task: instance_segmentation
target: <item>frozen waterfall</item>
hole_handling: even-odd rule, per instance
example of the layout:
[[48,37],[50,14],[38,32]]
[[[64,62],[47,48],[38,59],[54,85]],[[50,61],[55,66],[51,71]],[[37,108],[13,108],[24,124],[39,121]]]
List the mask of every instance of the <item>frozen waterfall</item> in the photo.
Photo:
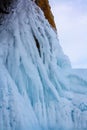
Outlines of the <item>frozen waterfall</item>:
[[43,13],[37,5],[33,1],[29,0],[18,0],[15,4],[10,14],[6,14],[3,19],[2,23],[0,25],[0,130],[82,130],[87,129],[87,80],[86,76],[87,74],[87,70],[73,70],[70,63],[68,57],[64,54],[59,42],[57,34],[45,18]]

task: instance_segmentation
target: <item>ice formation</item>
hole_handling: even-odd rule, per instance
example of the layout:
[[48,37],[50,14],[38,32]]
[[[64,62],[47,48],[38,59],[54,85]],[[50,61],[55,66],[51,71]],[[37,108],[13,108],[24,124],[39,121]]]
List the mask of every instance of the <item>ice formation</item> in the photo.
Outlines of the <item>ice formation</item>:
[[18,0],[14,5],[10,14],[6,15],[0,26],[0,130],[82,130],[87,129],[87,74],[87,70],[78,70],[72,69],[70,62],[67,56],[63,52],[59,42],[57,34],[54,29],[53,29],[45,18],[43,13],[39,7],[33,1],[29,0]]

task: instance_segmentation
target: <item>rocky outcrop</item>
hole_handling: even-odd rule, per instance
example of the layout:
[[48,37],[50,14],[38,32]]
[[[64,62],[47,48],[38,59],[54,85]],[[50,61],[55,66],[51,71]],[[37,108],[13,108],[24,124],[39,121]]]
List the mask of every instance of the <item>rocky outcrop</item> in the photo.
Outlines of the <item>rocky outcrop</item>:
[[8,11],[8,9],[11,4],[13,0],[0,0],[0,13],[7,13]]
[[52,27],[56,29],[56,27],[53,14],[52,15],[51,9],[49,3],[49,1],[47,0],[35,0],[36,4],[42,9],[46,18],[46,20],[47,18],[49,22],[52,26]]

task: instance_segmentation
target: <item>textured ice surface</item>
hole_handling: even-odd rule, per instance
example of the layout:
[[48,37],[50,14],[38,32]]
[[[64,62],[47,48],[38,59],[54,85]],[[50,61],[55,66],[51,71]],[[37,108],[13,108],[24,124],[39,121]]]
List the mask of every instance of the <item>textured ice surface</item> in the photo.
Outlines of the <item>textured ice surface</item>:
[[71,67],[70,62],[67,56],[63,52],[58,40],[56,32],[54,31],[45,18],[42,12],[35,4],[35,3],[29,0],[19,0],[12,10],[12,13],[4,17],[6,18],[2,25],[0,25],[0,130],[59,130],[82,130],[87,129],[87,76],[87,70],[73,70]]

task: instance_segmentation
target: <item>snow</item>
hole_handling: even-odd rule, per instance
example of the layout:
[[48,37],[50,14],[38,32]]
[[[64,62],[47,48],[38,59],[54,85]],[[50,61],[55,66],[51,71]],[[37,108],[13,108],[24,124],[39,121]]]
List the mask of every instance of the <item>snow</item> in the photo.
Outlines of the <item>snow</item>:
[[[35,5],[34,1],[28,0],[20,0],[16,2],[13,9],[12,7],[12,13],[4,17],[5,22],[0,25],[0,130],[59,130],[74,130],[72,129],[78,130],[82,130],[87,129],[87,81],[86,74],[87,70],[76,70],[72,69],[71,64],[68,58],[64,53],[59,43],[58,37],[56,33],[45,18],[43,12]],[[39,46],[37,49],[37,44]]]

